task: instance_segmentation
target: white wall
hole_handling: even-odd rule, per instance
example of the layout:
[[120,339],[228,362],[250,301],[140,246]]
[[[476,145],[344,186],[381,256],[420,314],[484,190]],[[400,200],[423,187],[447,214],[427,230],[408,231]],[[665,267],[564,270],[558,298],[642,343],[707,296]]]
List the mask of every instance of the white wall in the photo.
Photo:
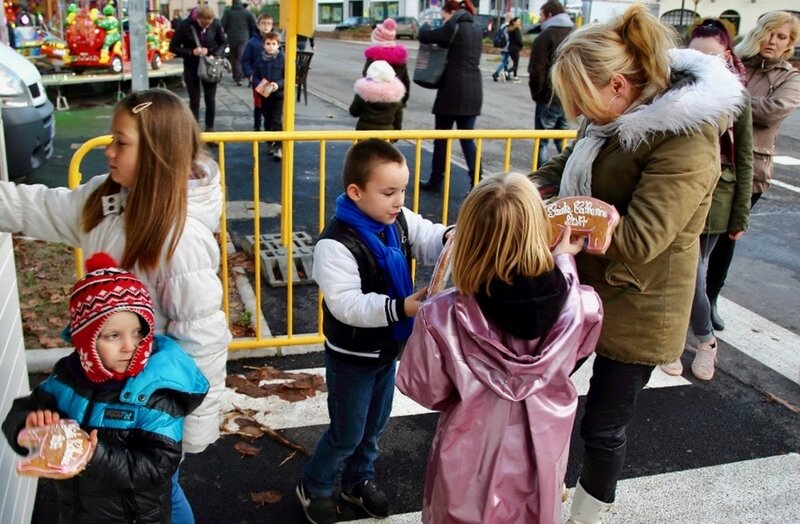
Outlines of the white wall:
[[[14,398],[29,394],[29,384],[24,349],[12,243],[10,234],[0,233],[0,332],[4,336],[0,336],[0,417],[4,420]],[[0,446],[0,522],[11,524],[29,523],[31,519],[37,483],[35,479],[17,476],[15,470],[18,457],[3,437]]]

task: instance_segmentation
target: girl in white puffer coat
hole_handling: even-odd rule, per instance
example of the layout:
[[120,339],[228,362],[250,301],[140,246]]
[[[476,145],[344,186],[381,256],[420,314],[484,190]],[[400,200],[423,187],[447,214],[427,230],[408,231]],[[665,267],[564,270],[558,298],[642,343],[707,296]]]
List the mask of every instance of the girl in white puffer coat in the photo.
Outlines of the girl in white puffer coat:
[[[180,98],[166,90],[152,89],[133,93],[117,104],[112,121],[112,143],[104,150],[110,173],[91,178],[73,190],[0,182],[0,231],[19,233],[42,240],[64,243],[88,253],[107,252],[144,283],[154,301],[156,332],[174,337],[192,358],[208,380],[209,392],[202,404],[185,418],[183,451],[197,454],[219,438],[219,415],[226,374],[227,345],[232,338],[222,306],[222,285],[218,276],[220,249],[214,235],[219,228],[222,198],[218,165],[205,153],[199,137],[199,129],[190,111]],[[192,514],[175,475],[173,489],[173,516]]]

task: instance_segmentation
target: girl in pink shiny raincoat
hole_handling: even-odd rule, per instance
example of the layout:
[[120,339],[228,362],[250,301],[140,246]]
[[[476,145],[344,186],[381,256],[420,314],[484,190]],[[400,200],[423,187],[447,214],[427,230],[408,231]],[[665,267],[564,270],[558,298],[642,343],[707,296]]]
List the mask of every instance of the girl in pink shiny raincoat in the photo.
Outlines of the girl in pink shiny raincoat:
[[594,290],[579,283],[573,255],[580,251],[583,238],[570,240],[569,229],[551,254],[550,249],[551,234],[545,209],[535,187],[522,175],[511,174],[485,178],[466,198],[459,213],[452,256],[452,274],[455,287],[431,297],[420,309],[399,367],[396,387],[423,406],[442,412],[428,460],[422,515],[424,523],[560,523],[561,496],[578,396],[569,376],[578,361],[592,354],[600,333],[603,306]]

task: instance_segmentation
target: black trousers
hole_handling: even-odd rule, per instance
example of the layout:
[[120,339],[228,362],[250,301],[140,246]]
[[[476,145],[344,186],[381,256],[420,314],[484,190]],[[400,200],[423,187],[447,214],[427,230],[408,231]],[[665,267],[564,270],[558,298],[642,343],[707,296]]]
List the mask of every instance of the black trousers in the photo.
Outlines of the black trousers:
[[[708,298],[712,303],[716,302],[727,277],[728,271],[731,264],[735,248],[736,241],[731,240],[726,234],[721,234],[718,239],[709,257],[706,280],[706,289]],[[763,193],[756,193],[751,195],[751,209],[752,209]]]
[[197,68],[185,65],[183,78],[189,95],[189,103],[190,109],[194,116],[196,121],[200,122],[199,114],[200,100],[200,91],[202,87],[204,97],[205,109],[205,130],[213,130],[214,126],[215,110],[215,97],[218,84],[201,81],[197,72]]
[[520,49],[516,47],[509,47],[509,55],[512,61],[512,65],[509,71],[512,77],[516,78],[518,76],[517,72],[519,63],[520,55]]
[[638,396],[648,381],[655,366],[623,363],[597,355],[595,360],[587,399],[586,412],[581,422],[580,433],[584,442],[585,452],[580,481],[586,492],[598,500],[609,503],[614,501],[616,486],[625,462],[627,438],[626,432],[633,415]]
[[260,108],[264,123],[264,127],[266,131],[282,131],[283,99],[273,95],[267,98],[261,97],[260,102]]
[[229,43],[230,47],[229,58],[230,64],[231,62],[233,81],[242,81],[244,78],[244,74],[241,65],[241,58],[247,42],[246,40],[241,42]]

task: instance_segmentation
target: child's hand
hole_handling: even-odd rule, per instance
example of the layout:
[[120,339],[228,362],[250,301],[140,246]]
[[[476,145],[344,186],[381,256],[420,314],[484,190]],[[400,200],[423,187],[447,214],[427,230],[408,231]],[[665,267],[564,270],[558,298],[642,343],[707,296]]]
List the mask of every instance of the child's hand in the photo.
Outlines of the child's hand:
[[60,417],[58,413],[47,410],[40,410],[36,411],[30,412],[26,418],[25,427],[28,428],[49,425],[57,423]]
[[408,317],[412,317],[416,316],[418,310],[421,305],[422,301],[427,295],[427,286],[418,291],[406,297],[404,301],[404,309],[405,313]]
[[91,460],[97,448],[98,443],[98,439],[97,435],[99,430],[95,429],[90,432],[89,436],[90,442],[90,448],[89,459],[87,460],[87,464]]
[[568,253],[574,256],[582,250],[586,237],[585,235],[579,235],[572,238],[571,229],[568,225],[563,231],[560,240],[557,245],[553,248],[552,253],[555,256],[564,253]]

